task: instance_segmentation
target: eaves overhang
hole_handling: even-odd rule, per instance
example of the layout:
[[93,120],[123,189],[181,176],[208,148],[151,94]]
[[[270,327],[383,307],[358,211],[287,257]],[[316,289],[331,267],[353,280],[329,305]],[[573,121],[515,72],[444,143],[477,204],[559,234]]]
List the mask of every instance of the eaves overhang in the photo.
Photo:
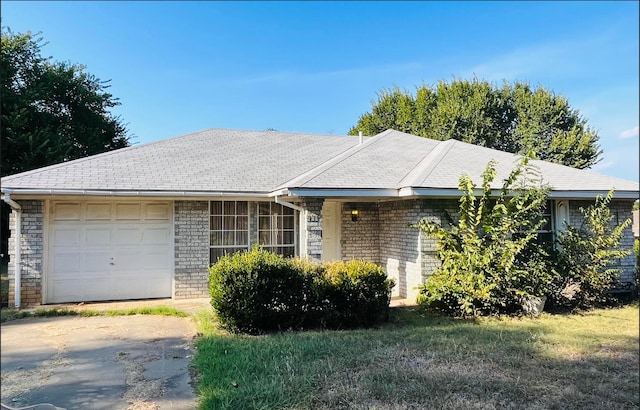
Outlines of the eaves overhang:
[[181,191],[177,190],[173,191],[157,190],[94,190],[72,189],[46,189],[24,188],[3,188],[1,190],[2,194],[8,193],[13,197],[31,198],[56,196],[75,197],[141,197],[171,199],[189,199],[218,197],[249,198],[270,198],[271,196],[269,192],[210,191]]

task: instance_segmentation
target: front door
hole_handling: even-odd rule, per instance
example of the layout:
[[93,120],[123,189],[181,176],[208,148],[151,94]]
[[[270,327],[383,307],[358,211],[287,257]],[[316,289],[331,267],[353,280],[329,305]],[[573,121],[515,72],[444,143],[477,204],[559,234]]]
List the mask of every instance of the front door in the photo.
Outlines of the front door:
[[341,205],[339,202],[325,201],[322,210],[322,234],[323,246],[322,261],[342,260],[340,238],[341,240]]

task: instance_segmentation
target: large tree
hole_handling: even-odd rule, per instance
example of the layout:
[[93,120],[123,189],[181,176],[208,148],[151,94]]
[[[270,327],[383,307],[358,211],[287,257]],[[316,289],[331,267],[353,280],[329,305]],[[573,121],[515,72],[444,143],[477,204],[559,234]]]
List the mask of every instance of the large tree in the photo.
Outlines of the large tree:
[[[42,39],[29,33],[23,34],[14,33],[2,27],[0,56],[1,102],[1,140],[0,150],[1,166],[0,173],[4,176],[107,151],[128,146],[129,142],[126,126],[119,117],[113,115],[109,110],[120,104],[107,90],[109,81],[103,81],[84,71],[84,66],[54,61],[41,55]],[[0,246],[0,253],[7,254],[8,206],[2,202],[1,212],[2,240]]]
[[450,82],[440,81],[433,87],[424,84],[416,88],[415,94],[397,88],[385,89],[378,93],[378,99],[372,103],[372,111],[361,116],[356,125],[348,133],[354,135],[361,131],[366,134],[373,135],[390,128],[409,133],[438,140],[453,139],[514,153],[526,154],[532,150],[541,159],[581,169],[590,167],[599,161],[602,152],[598,144],[599,137],[577,110],[571,108],[566,98],[541,87],[531,87],[528,83],[516,82],[512,84],[504,82],[502,87],[475,78],[471,80],[456,79]]
[[54,61],[41,55],[42,39],[29,33],[23,34],[13,33],[7,29],[2,28],[0,74],[2,82],[1,99],[2,166],[1,171],[3,176],[128,146],[127,130],[121,119],[111,113],[110,109],[118,105],[119,101],[106,91],[109,81],[103,81],[86,72],[84,66]]

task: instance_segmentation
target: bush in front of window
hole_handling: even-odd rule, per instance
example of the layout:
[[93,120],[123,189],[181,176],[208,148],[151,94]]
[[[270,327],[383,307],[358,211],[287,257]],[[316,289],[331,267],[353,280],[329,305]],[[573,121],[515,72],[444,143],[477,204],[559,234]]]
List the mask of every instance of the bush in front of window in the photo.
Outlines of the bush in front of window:
[[540,256],[543,250],[535,246],[537,232],[544,222],[542,217],[549,188],[541,184],[538,170],[529,164],[526,156],[504,182],[500,193],[494,199],[492,185],[497,174],[494,160],[488,164],[482,176],[482,196],[475,196],[476,186],[468,175],[462,175],[459,180],[459,189],[463,194],[460,199],[459,218],[455,221],[448,215],[449,227],[429,220],[421,220],[416,226],[427,236],[437,239],[438,255],[442,263],[419,289],[418,302],[429,308],[457,316],[473,316],[502,313],[512,313],[522,311],[528,300],[546,296],[553,277],[544,258]]
[[248,333],[260,333],[264,331],[294,329],[300,328],[304,324],[306,308],[304,304],[312,290],[311,279],[304,275],[284,257],[271,253],[259,248],[255,248],[250,252],[240,252],[222,257],[217,263],[210,267],[210,275],[209,288],[212,306],[222,326],[230,331]]
[[625,230],[631,225],[631,218],[627,219],[618,224],[613,223],[614,217],[609,207],[615,191],[611,190],[606,197],[598,196],[594,203],[585,208],[579,209],[583,217],[583,224],[578,228],[567,225],[565,231],[560,234],[558,241],[562,248],[558,256],[557,267],[560,275],[554,284],[554,292],[552,292],[552,300],[556,306],[582,309],[586,309],[609,303],[613,300],[613,296],[609,293],[618,283],[621,269],[615,265],[621,259],[631,254],[630,250],[624,250],[619,246]]
[[210,268],[210,292],[212,306],[222,327],[230,331],[256,334],[267,331],[309,328],[351,328],[374,325],[387,319],[393,280],[388,279],[383,269],[372,263],[358,260],[320,264],[304,259],[288,259],[256,247],[250,252],[243,252],[225,256]]

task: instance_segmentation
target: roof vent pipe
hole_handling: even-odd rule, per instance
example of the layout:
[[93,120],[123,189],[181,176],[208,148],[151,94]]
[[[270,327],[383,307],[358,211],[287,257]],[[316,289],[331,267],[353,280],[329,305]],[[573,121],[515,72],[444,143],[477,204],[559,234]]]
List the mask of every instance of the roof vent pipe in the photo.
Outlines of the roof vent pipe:
[[363,135],[362,131],[359,131],[359,144],[362,144],[363,142]]

